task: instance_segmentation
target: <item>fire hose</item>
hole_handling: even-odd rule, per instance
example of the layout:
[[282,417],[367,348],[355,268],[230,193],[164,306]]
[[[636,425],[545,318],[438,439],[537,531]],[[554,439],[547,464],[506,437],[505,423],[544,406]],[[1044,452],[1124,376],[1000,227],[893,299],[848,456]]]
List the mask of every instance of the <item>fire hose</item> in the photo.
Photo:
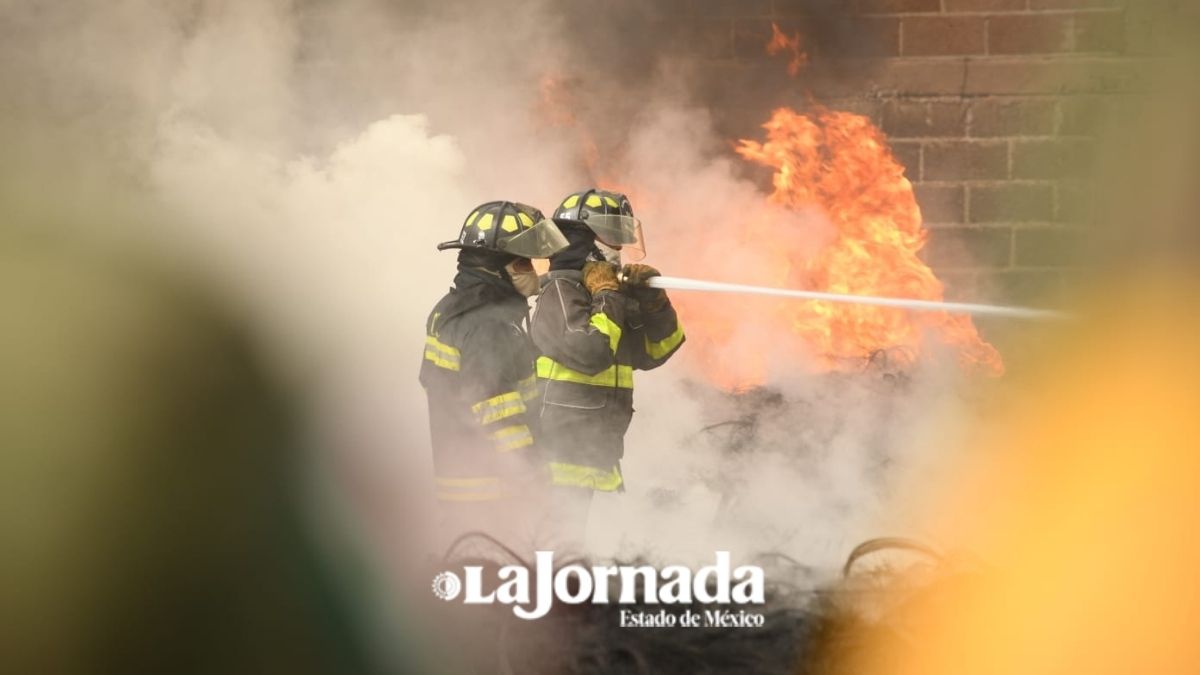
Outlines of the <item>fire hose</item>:
[[1061,311],[1021,307],[875,296],[788,289],[716,282],[664,276],[655,276],[646,281],[650,287],[666,290],[697,291],[750,294],[794,298],[803,300],[858,304],[888,307],[918,311],[932,311],[1029,320],[1065,320],[1073,318],[1070,314]]

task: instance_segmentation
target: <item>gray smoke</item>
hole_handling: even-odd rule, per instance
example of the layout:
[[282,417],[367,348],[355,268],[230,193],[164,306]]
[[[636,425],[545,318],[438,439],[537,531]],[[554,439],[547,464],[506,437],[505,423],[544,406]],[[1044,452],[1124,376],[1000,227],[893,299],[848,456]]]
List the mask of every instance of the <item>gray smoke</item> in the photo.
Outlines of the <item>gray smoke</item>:
[[[705,246],[705,232],[752,218],[806,231],[815,250],[829,233],[820,214],[797,215],[770,207],[714,125],[685,59],[698,47],[685,32],[654,30],[670,22],[671,11],[634,2],[610,11],[579,3],[200,0],[177,2],[84,0],[73,4],[0,2],[0,140],[7,153],[0,171],[0,196],[10,217],[48,207],[78,225],[74,234],[144,245],[215,287],[246,311],[286,377],[305,395],[317,435],[369,477],[373,513],[363,530],[382,556],[399,555],[428,510],[430,464],[424,397],[416,379],[426,313],[449,284],[454,259],[433,246],[456,235],[461,219],[478,203],[504,197],[552,208],[558,198],[595,180],[580,144],[581,127],[596,140],[602,167],[617,167],[635,194],[653,195],[638,210],[647,224],[651,263],[724,279],[756,283],[762,267],[755,251]],[[953,369],[934,363],[903,389],[883,384],[878,372],[857,379],[812,375],[794,353],[781,352],[761,400],[719,393],[682,360],[638,378],[637,413],[627,444],[628,495],[598,501],[590,543],[597,554],[708,561],[717,546],[747,556],[775,550],[817,567],[835,566],[859,538],[874,533],[935,445],[931,420],[960,419]],[[547,76],[568,84],[580,127],[548,122],[541,97]],[[777,341],[757,328],[748,304],[743,328],[730,343],[730,355],[777,350]],[[92,214],[113,211],[138,216],[95,219]]]

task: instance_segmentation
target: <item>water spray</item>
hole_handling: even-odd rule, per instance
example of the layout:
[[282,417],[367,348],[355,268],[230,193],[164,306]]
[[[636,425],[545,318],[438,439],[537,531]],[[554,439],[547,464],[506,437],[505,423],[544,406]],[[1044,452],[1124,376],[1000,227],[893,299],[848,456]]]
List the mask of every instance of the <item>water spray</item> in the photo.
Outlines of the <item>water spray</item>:
[[833,293],[757,286],[698,280],[677,277],[658,276],[647,279],[647,286],[665,290],[698,291],[750,294],[793,298],[806,300],[890,307],[915,311],[929,311],[1000,317],[1027,320],[1067,320],[1074,317],[1070,314],[1060,311],[1020,307],[875,296]]

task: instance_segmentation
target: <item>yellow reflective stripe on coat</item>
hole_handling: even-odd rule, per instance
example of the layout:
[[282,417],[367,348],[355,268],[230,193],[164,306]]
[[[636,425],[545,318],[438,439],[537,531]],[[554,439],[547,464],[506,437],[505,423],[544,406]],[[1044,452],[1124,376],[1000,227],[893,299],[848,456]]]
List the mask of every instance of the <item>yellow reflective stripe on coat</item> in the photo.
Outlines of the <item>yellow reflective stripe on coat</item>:
[[664,358],[680,346],[684,338],[684,332],[681,324],[677,322],[677,326],[674,332],[669,336],[661,341],[653,342],[646,336],[645,343],[646,351],[650,357],[657,360]]
[[587,466],[563,463],[550,463],[553,485],[562,486],[584,487],[599,491],[611,492],[616,491],[622,486],[623,480],[618,467],[614,466],[610,471]]
[[463,502],[496,501],[507,498],[512,495],[502,487],[501,480],[497,477],[457,478],[434,477],[437,489],[436,496],[440,501]]
[[615,355],[622,333],[622,329],[603,312],[591,315],[590,324],[598,329],[598,330],[609,338],[610,349]]
[[506,452],[515,450],[533,445],[534,439],[532,433],[527,425],[522,424],[508,426],[489,434],[489,438],[494,442],[497,451]]
[[519,391],[511,391],[485,400],[472,405],[472,410],[476,415],[480,424],[485,425],[516,415],[525,413],[527,409]]
[[633,366],[615,365],[610,367],[599,373],[592,375],[573,370],[547,357],[543,356],[537,360],[537,375],[542,378],[552,380],[570,382],[595,386],[617,387],[629,389],[633,389]]
[[460,371],[461,358],[459,350],[451,346],[441,342],[434,336],[426,336],[426,344],[424,357],[439,367],[454,371]]

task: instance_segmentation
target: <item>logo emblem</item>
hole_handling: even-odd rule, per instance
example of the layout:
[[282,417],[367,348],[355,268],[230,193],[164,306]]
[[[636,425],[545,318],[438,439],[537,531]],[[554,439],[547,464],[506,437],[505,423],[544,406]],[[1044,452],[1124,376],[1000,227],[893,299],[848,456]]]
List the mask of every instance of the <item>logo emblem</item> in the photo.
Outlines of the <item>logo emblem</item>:
[[433,578],[432,587],[432,591],[435,596],[446,601],[451,601],[458,597],[463,587],[460,578],[453,572],[445,571],[438,574]]

